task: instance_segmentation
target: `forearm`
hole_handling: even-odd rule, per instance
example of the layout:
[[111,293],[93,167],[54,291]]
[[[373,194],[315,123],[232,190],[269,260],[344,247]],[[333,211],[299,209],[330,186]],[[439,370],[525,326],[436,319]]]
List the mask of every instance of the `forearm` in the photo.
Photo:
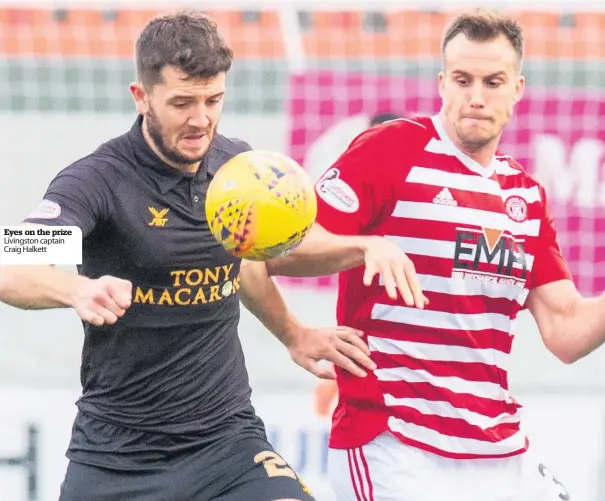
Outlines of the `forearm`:
[[74,291],[84,281],[88,279],[68,271],[44,265],[36,266],[6,266],[0,267],[0,301],[17,308],[30,310],[71,307],[73,302]]
[[305,277],[330,275],[363,265],[365,252],[369,240],[376,237],[350,236],[343,236],[331,234],[316,224],[311,231],[299,246],[288,256],[269,260],[266,264],[270,275],[278,276]]
[[240,274],[240,294],[242,304],[274,335],[286,346],[290,344],[296,334],[302,326],[290,312],[280,291],[268,273],[265,263],[261,262],[243,261]]

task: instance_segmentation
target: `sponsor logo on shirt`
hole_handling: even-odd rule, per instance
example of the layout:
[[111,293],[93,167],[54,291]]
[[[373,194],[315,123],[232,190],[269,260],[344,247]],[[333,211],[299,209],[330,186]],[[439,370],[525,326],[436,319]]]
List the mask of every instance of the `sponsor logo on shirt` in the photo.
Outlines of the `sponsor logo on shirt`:
[[161,210],[158,210],[152,207],[148,207],[153,219],[148,223],[148,226],[164,227],[168,221],[168,217],[165,217],[169,209],[165,208]]
[[504,233],[502,230],[485,228],[481,231],[461,228],[457,230],[454,255],[454,263],[452,276],[456,278],[469,278],[478,280],[516,285],[523,287],[527,277],[528,266],[524,242]]
[[316,185],[316,191],[319,197],[330,206],[342,212],[349,213],[355,213],[359,208],[359,200],[357,195],[350,185],[340,178],[340,171],[335,168],[331,168],[320,178]]
[[61,208],[59,204],[47,199],[43,199],[38,205],[28,216],[27,219],[55,219],[59,217],[61,213]]
[[160,288],[135,286],[133,303],[142,304],[157,306],[194,306],[217,302],[237,293],[240,288],[240,275],[235,273],[233,262],[231,264],[207,268],[170,270],[170,287]]

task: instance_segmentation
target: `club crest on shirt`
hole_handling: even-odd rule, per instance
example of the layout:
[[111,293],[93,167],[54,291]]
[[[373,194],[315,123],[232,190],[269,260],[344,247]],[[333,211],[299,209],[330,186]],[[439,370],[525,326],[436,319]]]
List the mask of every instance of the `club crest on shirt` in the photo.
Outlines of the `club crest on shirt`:
[[355,213],[359,208],[359,200],[357,195],[350,185],[340,178],[340,171],[335,168],[331,168],[320,178],[316,184],[316,191],[319,197],[330,206],[342,212],[349,213]]
[[508,215],[511,219],[517,222],[522,222],[527,220],[527,205],[526,201],[522,198],[515,195],[511,195],[505,202],[505,208]]

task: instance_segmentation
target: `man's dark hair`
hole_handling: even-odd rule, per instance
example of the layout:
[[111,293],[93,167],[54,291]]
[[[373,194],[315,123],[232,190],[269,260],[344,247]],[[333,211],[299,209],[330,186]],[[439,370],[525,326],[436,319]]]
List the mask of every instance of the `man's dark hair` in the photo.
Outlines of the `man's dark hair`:
[[190,78],[211,78],[230,69],[233,61],[233,53],[219,33],[216,23],[198,11],[188,10],[152,19],[141,32],[136,42],[136,63],[138,79],[147,89],[162,81],[162,70],[170,65],[181,71]]
[[453,19],[447,27],[445,33],[442,43],[442,55],[445,56],[445,50],[448,43],[455,37],[460,34],[464,34],[468,40],[479,42],[486,42],[491,41],[502,35],[508,40],[514,49],[518,57],[519,63],[522,61],[524,52],[524,43],[522,27],[513,19],[495,10],[485,9],[476,9],[469,12],[460,14]]
[[373,116],[370,120],[370,127],[392,120],[394,120],[400,118],[400,116],[394,113],[390,112],[382,112],[384,113],[379,113]]

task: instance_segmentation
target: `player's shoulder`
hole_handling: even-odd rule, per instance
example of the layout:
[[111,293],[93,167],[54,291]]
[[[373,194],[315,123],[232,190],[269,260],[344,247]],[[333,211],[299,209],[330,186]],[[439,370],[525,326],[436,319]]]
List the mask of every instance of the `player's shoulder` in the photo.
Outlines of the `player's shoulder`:
[[246,141],[236,138],[230,138],[220,134],[217,134],[213,139],[210,149],[206,158],[208,172],[212,174],[216,173],[221,166],[235,156],[243,152],[252,150],[252,148]]
[[373,126],[376,128],[382,128],[400,133],[412,134],[421,137],[431,138],[435,136],[435,132],[432,117],[428,116],[422,116],[410,115],[412,116],[398,118]]
[[87,154],[75,160],[58,172],[56,179],[64,177],[75,178],[82,182],[97,183],[103,181],[110,186],[114,186],[124,178],[125,173],[133,168],[134,157],[131,144],[130,144],[126,135],[122,135],[111,139],[103,143]]
[[218,152],[228,156],[234,156],[245,151],[249,151],[252,149],[251,145],[242,139],[236,138],[227,137],[218,133],[213,140],[212,148]]
[[379,148],[399,148],[405,144],[406,150],[416,147],[423,149],[430,140],[436,137],[436,134],[431,117],[423,116],[410,116],[392,120],[375,125],[361,132],[353,141],[350,145],[353,147],[372,144]]
[[209,174],[215,174],[221,166],[235,156],[243,152],[252,150],[252,147],[246,141],[236,138],[230,138],[220,134],[217,134],[213,139],[210,149],[206,157],[206,163]]

